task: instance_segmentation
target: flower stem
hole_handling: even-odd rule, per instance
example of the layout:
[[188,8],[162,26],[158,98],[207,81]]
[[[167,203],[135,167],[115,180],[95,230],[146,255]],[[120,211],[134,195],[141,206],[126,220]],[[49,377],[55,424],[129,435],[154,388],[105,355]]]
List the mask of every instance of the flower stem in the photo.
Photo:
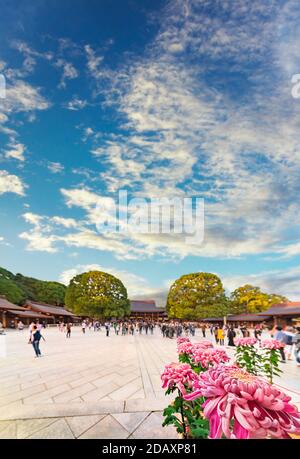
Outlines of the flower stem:
[[180,409],[182,421],[182,423],[184,439],[187,439],[187,432],[184,415],[183,406],[183,402],[182,395],[179,390],[180,405]]

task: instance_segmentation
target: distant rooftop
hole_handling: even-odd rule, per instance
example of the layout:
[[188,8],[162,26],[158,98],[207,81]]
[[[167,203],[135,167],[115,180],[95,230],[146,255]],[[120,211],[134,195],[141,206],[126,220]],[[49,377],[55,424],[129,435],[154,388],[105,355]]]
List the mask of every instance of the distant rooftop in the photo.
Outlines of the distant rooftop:
[[157,312],[165,312],[165,309],[156,307],[156,304],[154,300],[130,300],[131,307],[131,311],[134,312],[150,312],[148,313]]
[[258,314],[261,316],[276,316],[285,315],[290,316],[294,315],[295,316],[300,315],[300,302],[288,302],[284,303],[280,303],[272,305],[269,309]]
[[27,301],[26,304],[27,307],[35,311],[39,312],[43,314],[49,314],[57,316],[73,316],[75,315],[71,312],[66,310],[64,307],[51,305],[44,303],[35,302],[31,301]]
[[25,308],[14,304],[8,301],[5,297],[1,295],[0,298],[0,309],[3,310],[16,310],[21,311],[25,310]]

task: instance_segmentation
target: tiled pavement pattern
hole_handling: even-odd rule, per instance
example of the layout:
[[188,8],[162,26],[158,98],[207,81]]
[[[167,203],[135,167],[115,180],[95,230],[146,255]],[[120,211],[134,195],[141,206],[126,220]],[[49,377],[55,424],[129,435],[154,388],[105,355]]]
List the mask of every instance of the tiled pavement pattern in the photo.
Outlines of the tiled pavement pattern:
[[[177,359],[176,348],[176,340],[163,339],[157,329],[154,335],[117,336],[113,333],[107,339],[104,332],[87,331],[84,336],[79,328],[74,328],[71,339],[66,339],[64,334],[55,329],[48,328],[43,333],[47,341],[41,343],[43,357],[39,359],[34,358],[32,346],[27,344],[28,332],[9,331],[6,337],[8,354],[6,359],[0,358],[0,438],[177,438],[176,432],[171,428],[162,428],[162,411],[167,401],[161,388],[160,375],[165,364]],[[292,397],[296,404],[300,404],[300,368],[296,367],[295,362],[288,362],[284,368],[285,372],[279,382]],[[192,340],[201,339],[199,335]]]

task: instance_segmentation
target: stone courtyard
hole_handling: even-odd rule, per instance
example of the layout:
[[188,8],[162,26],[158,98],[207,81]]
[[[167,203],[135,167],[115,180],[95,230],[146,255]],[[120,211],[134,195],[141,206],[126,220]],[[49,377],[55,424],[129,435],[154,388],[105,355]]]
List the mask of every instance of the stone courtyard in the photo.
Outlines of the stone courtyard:
[[[0,438],[102,438],[106,439],[163,438],[179,438],[172,427],[162,428],[162,411],[168,402],[161,387],[160,375],[166,363],[177,360],[176,339],[162,338],[160,331],[156,329],[153,335],[116,336],[113,330],[108,338],[103,329],[99,332],[87,330],[85,336],[78,327],[73,327],[71,339],[66,339],[65,334],[54,328],[48,328],[42,332],[47,342],[41,341],[42,358],[35,358],[32,346],[28,343],[28,331],[8,331],[6,336],[0,338],[6,341],[7,356],[0,358]],[[300,370],[293,361],[288,361],[284,367],[284,374],[277,382],[292,398],[295,404],[300,405]],[[194,336],[191,341],[201,341],[200,332]],[[233,350],[226,348],[231,356]]]

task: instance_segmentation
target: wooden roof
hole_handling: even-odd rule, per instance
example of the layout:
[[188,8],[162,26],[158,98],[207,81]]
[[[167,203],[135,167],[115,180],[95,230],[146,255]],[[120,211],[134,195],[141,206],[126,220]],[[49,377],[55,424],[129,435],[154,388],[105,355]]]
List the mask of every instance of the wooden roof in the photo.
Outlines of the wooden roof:
[[286,303],[281,303],[272,305],[269,309],[263,312],[259,313],[260,316],[296,316],[300,315],[300,302],[290,302]]
[[[24,311],[13,311],[11,310],[7,312],[11,315],[13,315],[17,318],[29,318],[38,319],[40,318],[45,319],[49,319],[49,316],[39,313],[35,311],[26,310]],[[52,318],[51,315],[50,317]]]
[[75,315],[69,311],[68,311],[63,307],[59,306],[55,306],[43,303],[40,303],[29,301],[26,302],[27,309],[33,310],[34,311],[39,312],[42,314],[49,314],[53,316],[67,316],[71,317]]
[[131,312],[137,312],[154,313],[165,312],[165,309],[156,307],[156,304],[154,300],[130,300],[131,308]]
[[25,310],[25,308],[14,304],[10,302],[4,297],[0,296],[0,309],[3,310],[17,310],[21,311]]
[[250,322],[259,321],[263,321],[265,317],[254,314],[248,314],[244,313],[244,314],[235,315],[231,315],[227,316],[227,321],[241,321],[245,322],[249,321]]

